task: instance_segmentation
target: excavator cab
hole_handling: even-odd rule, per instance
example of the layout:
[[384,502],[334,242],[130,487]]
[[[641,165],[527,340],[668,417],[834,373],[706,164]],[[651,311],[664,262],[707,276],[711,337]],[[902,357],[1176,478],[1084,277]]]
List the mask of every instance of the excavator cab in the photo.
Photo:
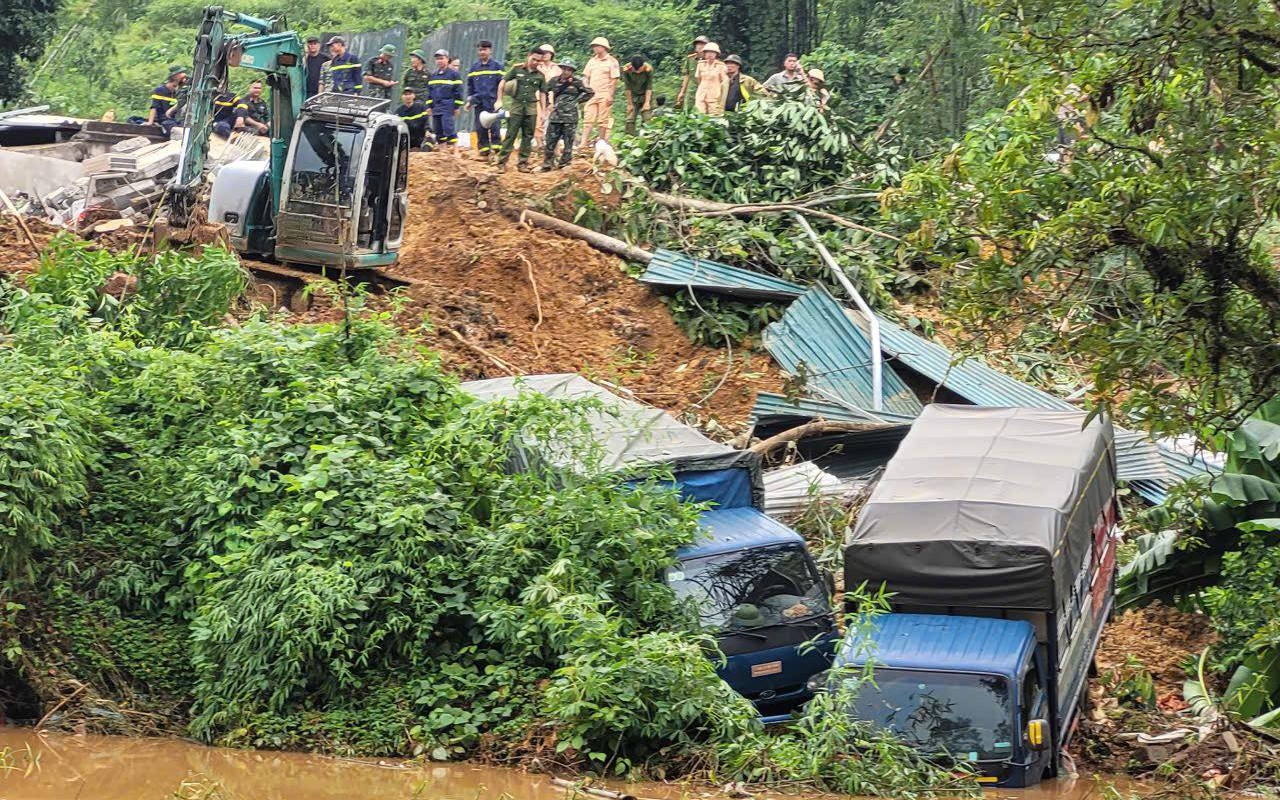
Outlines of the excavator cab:
[[407,128],[399,118],[386,112],[389,100],[328,93],[308,99],[302,109],[285,162],[276,227],[275,257],[281,261],[360,269],[392,264],[397,258],[406,219],[409,145]]

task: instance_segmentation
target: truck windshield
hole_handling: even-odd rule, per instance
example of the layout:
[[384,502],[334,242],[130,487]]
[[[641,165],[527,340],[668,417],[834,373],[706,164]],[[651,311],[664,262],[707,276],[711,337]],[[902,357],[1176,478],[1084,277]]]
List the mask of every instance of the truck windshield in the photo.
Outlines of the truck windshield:
[[966,761],[1003,760],[1012,756],[1013,720],[1009,684],[1005,678],[992,675],[934,672],[876,667],[873,682],[862,686],[852,708],[853,716],[896,734],[926,755],[946,755]]
[[668,582],[679,598],[694,601],[704,626],[722,631],[750,633],[754,629],[790,623],[828,613],[830,609],[826,589],[802,546],[785,545],[756,548],[688,559],[667,573]]
[[291,176],[290,201],[346,206],[351,204],[365,131],[361,128],[313,119],[303,123],[294,155]]

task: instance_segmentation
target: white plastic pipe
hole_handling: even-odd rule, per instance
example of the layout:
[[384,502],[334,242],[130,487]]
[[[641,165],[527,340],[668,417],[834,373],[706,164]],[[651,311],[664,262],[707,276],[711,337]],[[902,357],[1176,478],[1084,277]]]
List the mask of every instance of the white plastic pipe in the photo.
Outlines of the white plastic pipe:
[[868,320],[872,363],[872,388],[873,410],[878,411],[883,410],[882,367],[882,356],[879,321],[858,291],[821,241],[804,216],[797,212],[791,212],[796,220],[807,235],[813,242],[822,258],[858,308]]

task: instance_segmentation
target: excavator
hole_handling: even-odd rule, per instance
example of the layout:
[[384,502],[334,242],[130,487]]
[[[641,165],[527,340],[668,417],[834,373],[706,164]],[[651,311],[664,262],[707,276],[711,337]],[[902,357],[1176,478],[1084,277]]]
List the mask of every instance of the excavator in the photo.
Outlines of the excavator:
[[[231,245],[243,255],[260,260],[339,270],[367,270],[392,264],[397,260],[406,222],[409,140],[406,124],[388,112],[388,100],[324,92],[306,100],[301,38],[281,18],[261,18],[206,6],[196,42],[177,173],[168,188],[166,211],[170,229],[191,224],[201,200],[209,154],[215,96],[228,89],[229,69],[239,67],[263,72],[270,92],[269,159],[237,161],[222,166],[215,174],[208,200],[208,220],[225,225]],[[251,32],[229,33],[230,25],[246,26]]]

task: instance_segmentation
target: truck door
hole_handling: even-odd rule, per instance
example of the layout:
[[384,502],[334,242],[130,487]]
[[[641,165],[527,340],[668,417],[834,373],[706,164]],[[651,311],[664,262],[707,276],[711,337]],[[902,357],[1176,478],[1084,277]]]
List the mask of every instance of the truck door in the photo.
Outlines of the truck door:
[[1027,765],[1025,779],[1020,785],[1035,785],[1048,770],[1054,756],[1054,748],[1036,749],[1028,739],[1028,723],[1033,720],[1044,719],[1049,716],[1048,693],[1040,666],[1041,656],[1039,652],[1033,652],[1020,681],[1018,718],[1015,729],[1020,733],[1022,758],[1018,760]]
[[369,154],[362,193],[362,201],[357,240],[358,247],[384,252],[388,236],[391,213],[392,188],[399,137],[397,127],[384,124],[375,130]]
[[407,211],[407,191],[409,160],[409,139],[407,131],[401,131],[396,151],[395,178],[390,199],[389,218],[384,251],[397,251],[402,241]]

